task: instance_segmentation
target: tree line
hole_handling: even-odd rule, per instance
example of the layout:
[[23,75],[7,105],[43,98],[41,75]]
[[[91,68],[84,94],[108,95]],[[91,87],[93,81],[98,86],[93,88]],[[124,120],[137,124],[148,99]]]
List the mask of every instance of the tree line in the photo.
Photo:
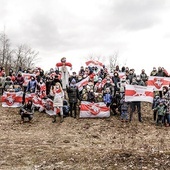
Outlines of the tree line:
[[7,35],[6,36],[5,32],[1,32],[0,35],[0,67],[5,69],[6,74],[8,73],[11,68],[16,72],[21,69],[33,68],[35,65],[35,63],[38,59],[39,52],[36,51],[26,44],[21,44],[15,47],[13,47],[11,42]]

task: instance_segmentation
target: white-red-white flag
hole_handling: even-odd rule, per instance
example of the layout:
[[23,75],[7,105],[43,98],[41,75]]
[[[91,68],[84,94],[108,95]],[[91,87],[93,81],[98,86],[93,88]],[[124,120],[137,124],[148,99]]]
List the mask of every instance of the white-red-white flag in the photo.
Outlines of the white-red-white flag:
[[37,95],[34,93],[26,93],[25,96],[25,103],[28,103],[28,101],[33,99],[34,95],[35,96]]
[[82,118],[86,118],[91,117],[89,118],[100,117],[109,117],[110,115],[110,108],[106,106],[106,104],[104,102],[94,103],[89,102],[85,101],[81,101],[80,108],[80,117]]
[[163,77],[153,76],[149,76],[147,83],[147,86],[152,87],[154,91],[162,91],[162,89],[164,86],[169,87],[170,83],[170,78],[168,77]]
[[20,107],[22,106],[22,102],[23,92],[21,91],[19,92],[4,92],[1,98],[2,103],[2,107]]
[[98,68],[99,69],[103,68],[103,64],[101,62],[93,60],[90,60],[86,62],[86,65],[92,67],[93,67],[93,66]]
[[125,89],[125,101],[129,102],[134,101],[144,101],[148,102],[153,103],[153,96],[154,96],[153,92],[153,88],[151,87],[146,86],[132,85],[128,85],[128,83],[125,87],[126,91]]
[[77,86],[79,91],[80,91],[84,88],[82,87],[85,86],[88,84],[89,80],[89,76],[79,82],[75,84],[77,85],[75,86]]
[[54,115],[58,114],[60,111],[60,109],[58,108],[54,109],[53,105],[53,101],[52,100],[48,98],[47,100],[46,98],[45,104],[43,101],[43,105],[46,113],[51,116]]
[[39,108],[41,108],[39,109],[44,108],[44,104],[42,99],[36,95],[34,95],[32,99],[32,101],[35,107]]
[[24,81],[23,86],[27,86],[29,81],[31,80],[31,76],[35,76],[33,77],[37,76],[34,74],[26,73],[22,73],[22,75],[24,79]]

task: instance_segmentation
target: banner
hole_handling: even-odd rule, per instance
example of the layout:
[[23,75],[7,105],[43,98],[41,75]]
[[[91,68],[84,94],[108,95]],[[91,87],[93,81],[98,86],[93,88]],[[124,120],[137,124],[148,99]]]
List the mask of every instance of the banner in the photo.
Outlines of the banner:
[[19,92],[4,92],[1,98],[2,102],[2,107],[20,107],[22,106],[22,102],[23,92],[21,91]]
[[110,117],[110,108],[106,106],[106,104],[104,102],[94,103],[89,102],[85,101],[81,101],[80,108],[80,118],[88,118],[88,117],[92,118],[99,117],[99,118],[104,117]]
[[169,87],[170,82],[170,78],[168,77],[163,77],[153,76],[149,76],[147,83],[147,86],[152,87],[154,91],[162,91],[163,86],[165,86]]
[[146,86],[132,85],[128,85],[128,83],[125,87],[126,91],[125,89],[125,101],[129,102],[134,101],[144,101],[148,102],[153,103],[153,96],[154,96],[153,92],[153,88],[151,87]]

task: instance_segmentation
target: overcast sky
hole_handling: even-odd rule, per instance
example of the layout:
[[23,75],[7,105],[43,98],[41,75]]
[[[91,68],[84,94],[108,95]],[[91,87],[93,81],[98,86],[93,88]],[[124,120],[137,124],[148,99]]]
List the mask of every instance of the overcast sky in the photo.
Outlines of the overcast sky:
[[52,67],[54,68],[56,63],[59,62],[61,57],[66,57],[68,62],[73,63],[73,70],[77,71],[81,65],[85,65],[85,58],[91,55],[98,56],[105,56],[107,62],[108,57],[117,53],[120,65],[125,65],[134,68],[138,74],[144,68],[148,74],[149,74],[153,67],[161,66],[166,68],[170,73],[170,0],[0,0],[0,32],[5,31],[13,46],[16,46],[22,44],[27,44],[37,51],[39,51],[39,56],[41,60],[36,66],[40,66],[46,70]]

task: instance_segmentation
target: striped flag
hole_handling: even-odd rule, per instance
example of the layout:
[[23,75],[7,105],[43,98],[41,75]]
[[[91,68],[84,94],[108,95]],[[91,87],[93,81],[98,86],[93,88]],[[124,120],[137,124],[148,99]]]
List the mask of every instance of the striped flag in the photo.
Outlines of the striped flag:
[[37,77],[36,76],[35,74],[26,73],[22,73],[22,75],[24,79],[24,81],[23,86],[27,86],[29,81],[31,80],[31,76]]
[[153,92],[153,88],[151,87],[146,86],[132,85],[128,85],[128,83],[125,87],[126,91],[125,89],[125,101],[129,102],[134,101],[144,101],[148,102],[153,103],[153,96],[154,96]]
[[83,118],[83,117],[85,118],[92,117],[90,118],[99,117],[109,117],[110,115],[110,108],[106,106],[106,104],[104,102],[94,103],[89,102],[85,101],[81,101],[80,108],[80,117]]
[[22,102],[23,92],[21,91],[19,92],[4,92],[1,98],[2,103],[2,107],[20,107],[22,106]]
[[90,60],[86,62],[86,65],[92,67],[93,67],[93,66],[98,68],[99,69],[103,68],[103,64],[101,62],[93,60]]
[[169,87],[170,83],[170,78],[168,77],[163,77],[153,76],[149,76],[147,83],[147,86],[151,87],[155,90],[153,91],[162,91],[163,86],[165,86]]
[[85,86],[88,84],[89,80],[89,76],[79,82],[75,84],[77,85],[75,86],[77,86],[79,91],[80,91],[84,88],[82,87]]

